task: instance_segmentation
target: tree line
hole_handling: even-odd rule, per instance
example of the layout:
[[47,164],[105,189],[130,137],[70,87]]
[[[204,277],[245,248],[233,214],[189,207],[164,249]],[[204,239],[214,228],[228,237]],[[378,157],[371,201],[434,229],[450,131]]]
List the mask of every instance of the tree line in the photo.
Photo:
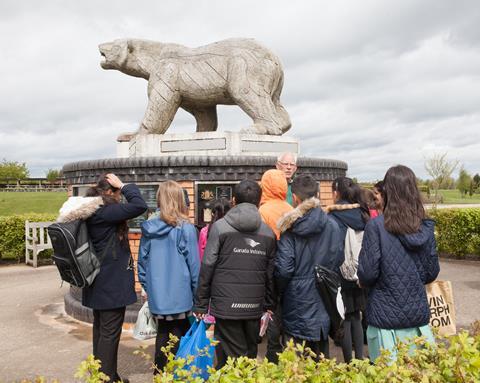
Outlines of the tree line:
[[[26,164],[20,162],[3,159],[0,163],[0,182],[6,182],[14,180],[17,182],[28,179],[30,174],[29,170]],[[53,169],[48,169],[45,173],[45,177],[48,182],[52,183],[62,177],[62,173],[61,170]]]

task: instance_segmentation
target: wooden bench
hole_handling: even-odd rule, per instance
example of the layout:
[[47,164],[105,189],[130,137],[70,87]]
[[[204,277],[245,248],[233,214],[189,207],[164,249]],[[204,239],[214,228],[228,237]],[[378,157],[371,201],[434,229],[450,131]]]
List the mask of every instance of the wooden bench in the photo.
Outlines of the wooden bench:
[[38,254],[42,251],[48,249],[52,249],[51,241],[46,229],[52,222],[29,222],[28,219],[25,223],[25,264],[32,264],[36,269]]

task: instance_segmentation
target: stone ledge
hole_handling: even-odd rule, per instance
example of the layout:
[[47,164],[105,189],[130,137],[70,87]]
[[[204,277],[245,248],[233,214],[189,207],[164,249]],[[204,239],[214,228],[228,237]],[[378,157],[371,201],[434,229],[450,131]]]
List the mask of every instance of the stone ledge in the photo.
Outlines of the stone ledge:
[[[166,180],[215,181],[236,181],[247,178],[260,180],[263,173],[267,170],[274,168],[277,160],[276,156],[174,156],[168,157],[115,158],[81,161],[64,165],[63,172],[68,184],[79,185],[94,184],[101,173],[108,172],[116,173],[126,182],[147,183],[158,182]],[[318,180],[332,180],[339,176],[344,176],[348,168],[347,164],[342,161],[309,157],[299,157],[297,161],[299,174],[308,173]]]

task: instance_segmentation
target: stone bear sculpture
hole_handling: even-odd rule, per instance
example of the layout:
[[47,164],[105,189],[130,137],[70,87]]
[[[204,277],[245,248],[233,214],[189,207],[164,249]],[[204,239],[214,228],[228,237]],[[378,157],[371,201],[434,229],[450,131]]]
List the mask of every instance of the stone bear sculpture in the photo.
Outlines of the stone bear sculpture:
[[196,118],[197,132],[215,131],[217,127],[216,104],[237,105],[253,119],[253,125],[242,131],[246,133],[280,135],[290,129],[291,125],[288,113],[280,103],[280,96],[283,85],[283,70],[279,59],[271,52],[252,39],[228,39],[197,48],[189,48],[181,45],[134,39],[124,39],[98,45],[103,59],[100,65],[104,69],[115,69],[132,76],[148,79],[148,106],[138,133],[143,134],[162,134],[167,131],[179,107],[189,112]]

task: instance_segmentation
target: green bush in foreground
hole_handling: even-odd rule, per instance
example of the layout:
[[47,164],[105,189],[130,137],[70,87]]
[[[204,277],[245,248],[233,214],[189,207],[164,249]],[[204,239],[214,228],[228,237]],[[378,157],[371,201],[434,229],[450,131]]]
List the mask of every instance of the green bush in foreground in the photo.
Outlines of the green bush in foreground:
[[[381,383],[388,382],[395,383],[412,382],[429,383],[458,382],[471,383],[480,382],[480,333],[473,336],[464,331],[457,335],[445,338],[439,337],[436,345],[425,344],[423,339],[418,339],[409,344],[399,344],[397,361],[393,363],[385,351],[373,366],[368,360],[354,360],[350,364],[338,363],[334,360],[322,359],[318,362],[314,359],[315,355],[307,348],[289,343],[285,351],[280,355],[278,366],[265,360],[261,361],[244,357],[229,360],[226,366],[219,370],[211,369],[211,375],[207,382],[226,383],[300,383],[304,382],[313,383],[329,382],[350,383]],[[152,378],[154,383],[172,383],[176,382],[197,383],[206,382],[202,379],[194,376],[193,371],[184,368],[192,361],[181,359],[175,359],[168,347],[164,349],[168,357],[168,363],[164,371]],[[106,381],[98,372],[99,364],[91,356],[80,367],[76,377],[88,383],[98,383]],[[418,347],[415,351],[410,350],[412,343]],[[138,353],[145,355],[142,351]]]
[[56,215],[50,214],[23,214],[25,215],[4,216],[0,216],[0,258],[7,259],[17,259],[19,262],[24,259],[25,249],[25,221],[27,220],[33,222],[53,221],[56,219]]
[[480,209],[474,208],[469,208],[465,209],[437,209],[429,211],[430,216],[436,220],[436,238],[439,252],[449,254],[460,257],[467,255],[473,255],[480,256]]

